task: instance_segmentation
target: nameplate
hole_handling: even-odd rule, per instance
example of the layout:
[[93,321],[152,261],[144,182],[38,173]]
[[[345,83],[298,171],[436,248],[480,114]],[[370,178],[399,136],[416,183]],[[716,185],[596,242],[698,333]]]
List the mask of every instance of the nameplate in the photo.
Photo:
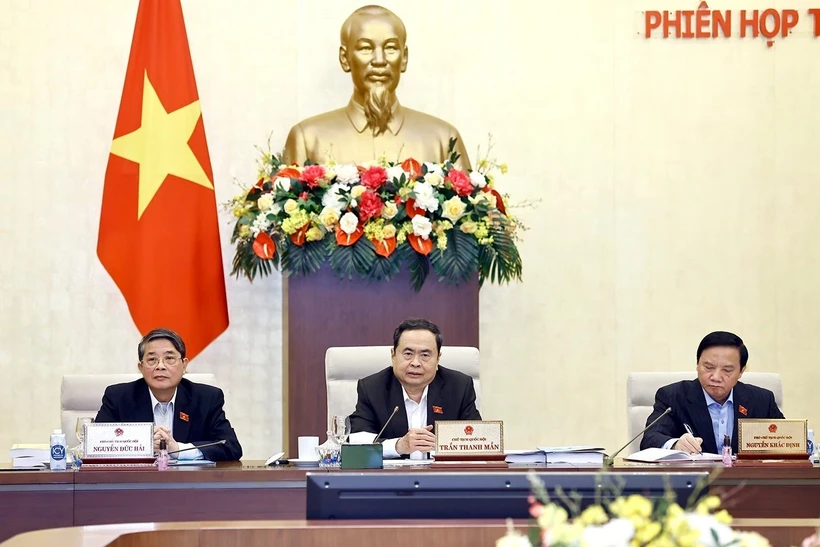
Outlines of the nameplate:
[[772,420],[762,419],[738,419],[738,456],[777,457],[788,455],[800,455],[804,458],[808,458],[807,443],[807,419],[776,419]]
[[83,460],[90,459],[120,459],[153,458],[154,452],[153,445],[154,425],[151,421],[143,423],[86,423],[83,444]]
[[456,421],[435,421],[436,449],[436,458],[451,456],[480,456],[504,454],[503,433],[503,421],[465,421],[460,420]]

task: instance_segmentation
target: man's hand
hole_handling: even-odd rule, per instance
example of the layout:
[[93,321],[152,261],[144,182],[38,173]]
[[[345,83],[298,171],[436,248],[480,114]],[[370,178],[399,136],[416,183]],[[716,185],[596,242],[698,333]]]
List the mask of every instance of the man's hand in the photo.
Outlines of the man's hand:
[[701,453],[702,451],[701,444],[702,446],[703,439],[699,437],[695,437],[688,433],[684,433],[672,447],[674,449],[683,451],[690,454],[697,453]]
[[159,448],[160,440],[164,439],[166,442],[166,447],[168,452],[174,452],[180,449],[177,443],[173,438],[168,428],[164,426],[157,426],[154,430],[154,452],[158,454]]
[[415,451],[428,452],[435,450],[435,435],[431,432],[433,427],[431,424],[423,428],[415,428],[409,429],[407,434],[396,442],[396,452],[403,455],[409,454]]

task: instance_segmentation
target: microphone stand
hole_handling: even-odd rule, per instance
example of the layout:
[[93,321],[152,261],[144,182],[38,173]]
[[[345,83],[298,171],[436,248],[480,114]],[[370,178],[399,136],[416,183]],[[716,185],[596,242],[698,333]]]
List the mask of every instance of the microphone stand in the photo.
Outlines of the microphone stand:
[[226,444],[227,440],[221,440],[188,448],[175,451],[168,452],[168,455],[177,454],[185,451],[197,449],[204,447],[207,447]]
[[606,456],[604,459],[604,467],[612,467],[614,464],[615,457],[619,454],[625,449],[635,440],[652,427],[659,421],[673,410],[669,406],[665,411],[636,435],[622,447],[615,452],[612,456]]

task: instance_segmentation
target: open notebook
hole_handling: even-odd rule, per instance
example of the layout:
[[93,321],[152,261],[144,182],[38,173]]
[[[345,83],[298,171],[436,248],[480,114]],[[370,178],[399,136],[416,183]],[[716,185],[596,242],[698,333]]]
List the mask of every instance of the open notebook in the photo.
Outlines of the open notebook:
[[694,454],[689,454],[685,452],[677,450],[657,448],[649,448],[632,454],[626,457],[624,460],[648,463],[683,462],[688,461],[703,462],[722,461],[722,455],[710,453]]

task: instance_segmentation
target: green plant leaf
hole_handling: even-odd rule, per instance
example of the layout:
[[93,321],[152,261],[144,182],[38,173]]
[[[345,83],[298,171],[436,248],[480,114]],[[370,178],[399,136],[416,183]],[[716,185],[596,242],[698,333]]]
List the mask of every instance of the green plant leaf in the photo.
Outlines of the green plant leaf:
[[416,292],[419,292],[429,274],[430,268],[430,262],[427,256],[417,253],[410,244],[405,242],[397,248],[396,252],[400,253],[401,259],[407,266],[410,273],[410,277],[411,285]]
[[277,249],[271,259],[262,259],[253,252],[252,241],[249,240],[237,245],[236,252],[233,259],[231,275],[237,278],[243,274],[248,280],[252,281],[258,276],[266,276],[271,274],[273,268],[279,268],[280,257]]
[[434,271],[439,277],[439,281],[445,281],[449,284],[458,284],[468,280],[478,268],[478,243],[473,235],[465,234],[460,229],[454,228],[446,231],[447,243],[447,249],[443,251],[435,248],[430,255],[430,260]]
[[489,237],[493,238],[492,245],[480,245],[478,260],[479,264],[479,283],[481,287],[488,278],[492,283],[507,283],[515,279],[521,280],[522,274],[522,261],[513,238],[507,230],[510,222],[503,218],[489,227]]
[[354,274],[365,280],[369,275],[376,257],[375,249],[372,243],[366,237],[360,237],[358,241],[351,246],[331,245],[328,255],[330,267],[340,279],[353,279]]
[[307,276],[319,270],[322,266],[325,260],[327,249],[327,240],[306,242],[303,246],[294,245],[288,237],[282,240],[283,249],[281,260],[281,265],[283,270],[295,276]]

